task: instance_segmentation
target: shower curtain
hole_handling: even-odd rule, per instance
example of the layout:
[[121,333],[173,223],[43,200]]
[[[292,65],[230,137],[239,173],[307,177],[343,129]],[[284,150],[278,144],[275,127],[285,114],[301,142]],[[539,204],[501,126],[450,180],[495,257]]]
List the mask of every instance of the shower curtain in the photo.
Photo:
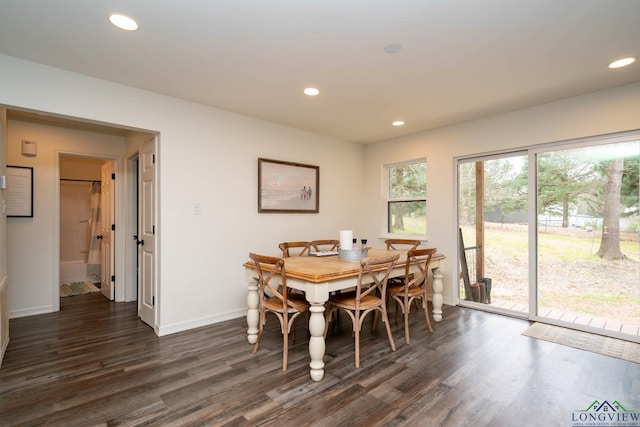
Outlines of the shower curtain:
[[100,282],[101,278],[101,242],[97,237],[100,232],[100,204],[101,184],[96,182],[91,184],[90,193],[90,206],[89,225],[91,229],[89,247],[87,259],[87,271],[90,278],[94,283]]

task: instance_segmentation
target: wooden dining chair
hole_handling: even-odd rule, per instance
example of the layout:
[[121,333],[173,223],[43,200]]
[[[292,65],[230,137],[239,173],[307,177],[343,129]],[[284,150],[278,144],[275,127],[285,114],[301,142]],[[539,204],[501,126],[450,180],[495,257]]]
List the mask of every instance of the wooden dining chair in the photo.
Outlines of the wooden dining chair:
[[407,239],[386,239],[385,242],[387,250],[402,250],[400,249],[408,250],[415,249],[421,244],[421,240]]
[[310,243],[310,248],[317,252],[326,251],[337,251],[340,246],[340,240],[335,240],[328,239],[326,240],[315,240]]
[[[388,297],[396,301],[402,311],[404,319],[405,343],[410,345],[409,324],[409,316],[412,302],[420,300],[425,313],[426,321],[429,331],[433,333],[432,327],[429,316],[427,296],[427,281],[430,263],[432,258],[437,252],[437,248],[429,248],[427,249],[413,249],[408,252],[406,261],[405,272],[405,277],[402,283],[396,284],[397,283],[389,284],[387,291]],[[418,271],[411,273],[410,270],[412,266],[416,266]]]
[[[330,323],[333,318],[332,313],[337,310],[342,310],[348,313],[352,322],[355,341],[355,367],[360,368],[360,333],[365,318],[369,313],[380,314],[385,325],[392,351],[396,350],[389,323],[386,307],[386,291],[389,274],[399,257],[399,253],[378,257],[363,258],[360,262],[360,268],[355,291],[331,295],[326,305],[325,328],[324,334],[326,338]],[[376,319],[373,320],[373,330],[376,326]]]
[[253,353],[257,352],[261,340],[266,319],[266,313],[272,312],[279,320],[283,337],[283,371],[287,371],[288,357],[288,336],[292,329],[295,320],[300,314],[308,311],[309,305],[303,294],[289,294],[286,282],[285,260],[282,258],[260,255],[250,252],[249,257],[254,262],[258,277],[258,291],[259,299],[258,304],[259,318],[257,339],[253,349]]
[[[415,249],[421,244],[421,240],[407,239],[386,239],[385,242],[387,250],[408,250]],[[403,283],[405,277],[401,276],[394,276],[389,279],[389,284],[398,284]]]
[[282,253],[283,258],[287,258],[293,256],[300,256],[309,255],[310,249],[310,242],[304,241],[298,241],[294,242],[283,242],[278,245]]

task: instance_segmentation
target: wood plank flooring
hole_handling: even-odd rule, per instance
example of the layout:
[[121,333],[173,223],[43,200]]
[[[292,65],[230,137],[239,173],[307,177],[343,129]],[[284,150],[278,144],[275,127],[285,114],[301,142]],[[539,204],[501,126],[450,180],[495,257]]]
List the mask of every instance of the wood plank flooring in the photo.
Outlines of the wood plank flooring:
[[97,293],[62,299],[59,313],[10,320],[11,339],[0,372],[0,426],[252,426],[265,425],[292,426],[571,426],[572,412],[585,409],[595,400],[619,401],[628,410],[640,411],[640,365],[522,336],[529,321],[445,305],[443,322],[434,324],[434,334],[429,334],[420,311],[412,311],[411,346],[404,345],[402,321],[390,320],[398,351],[392,353],[382,324],[375,333],[365,330],[362,337],[361,369],[354,369],[354,350],[348,317],[342,317],[327,339],[324,381],[314,382],[309,379],[306,319],[297,320],[296,339],[291,342],[288,372],[281,372],[282,342],[275,318],[270,317],[258,355],[251,354],[252,346],[247,342],[245,318],[159,338],[136,317],[136,303],[111,303]]

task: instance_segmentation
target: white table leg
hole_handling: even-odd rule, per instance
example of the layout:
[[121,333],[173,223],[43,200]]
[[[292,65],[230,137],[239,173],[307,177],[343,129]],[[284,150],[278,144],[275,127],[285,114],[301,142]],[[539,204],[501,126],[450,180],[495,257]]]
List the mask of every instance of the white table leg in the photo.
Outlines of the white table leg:
[[324,374],[324,363],[325,345],[324,334],[325,322],[324,313],[325,309],[324,304],[313,303],[310,307],[309,329],[311,337],[309,342],[310,366],[310,376],[313,381],[322,381]]
[[305,296],[310,305],[309,331],[311,336],[309,341],[310,369],[310,376],[313,381],[321,381],[324,376],[324,366],[325,342],[324,337],[325,319],[324,315],[325,309],[325,303],[328,299],[329,294],[327,283],[316,284],[306,283]]
[[432,295],[433,313],[433,317],[435,322],[440,322],[442,318],[443,294],[442,296],[443,289],[442,274],[439,268],[435,267],[437,268],[432,269],[433,280],[432,285]]
[[247,318],[247,323],[248,327],[247,331],[248,337],[248,342],[251,344],[255,344],[257,340],[259,316],[258,307],[259,302],[258,289],[258,285],[254,278],[248,283],[247,307],[248,305]]

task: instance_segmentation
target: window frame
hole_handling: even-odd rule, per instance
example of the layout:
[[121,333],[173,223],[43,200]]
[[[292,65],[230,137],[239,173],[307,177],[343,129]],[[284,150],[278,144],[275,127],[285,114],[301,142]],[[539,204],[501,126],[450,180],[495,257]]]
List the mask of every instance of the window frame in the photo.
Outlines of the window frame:
[[[383,165],[384,170],[383,193],[384,197],[383,205],[384,213],[382,216],[384,219],[382,226],[382,238],[396,238],[413,239],[425,241],[427,240],[426,230],[428,230],[427,225],[427,211],[428,189],[427,158],[423,157],[404,161],[386,164]],[[394,233],[389,231],[390,219],[391,221],[390,207],[392,203],[403,202],[424,202],[425,206],[425,234]],[[391,170],[396,167],[408,165],[418,164],[423,163],[425,167],[425,185],[423,197],[413,197],[391,198]]]

